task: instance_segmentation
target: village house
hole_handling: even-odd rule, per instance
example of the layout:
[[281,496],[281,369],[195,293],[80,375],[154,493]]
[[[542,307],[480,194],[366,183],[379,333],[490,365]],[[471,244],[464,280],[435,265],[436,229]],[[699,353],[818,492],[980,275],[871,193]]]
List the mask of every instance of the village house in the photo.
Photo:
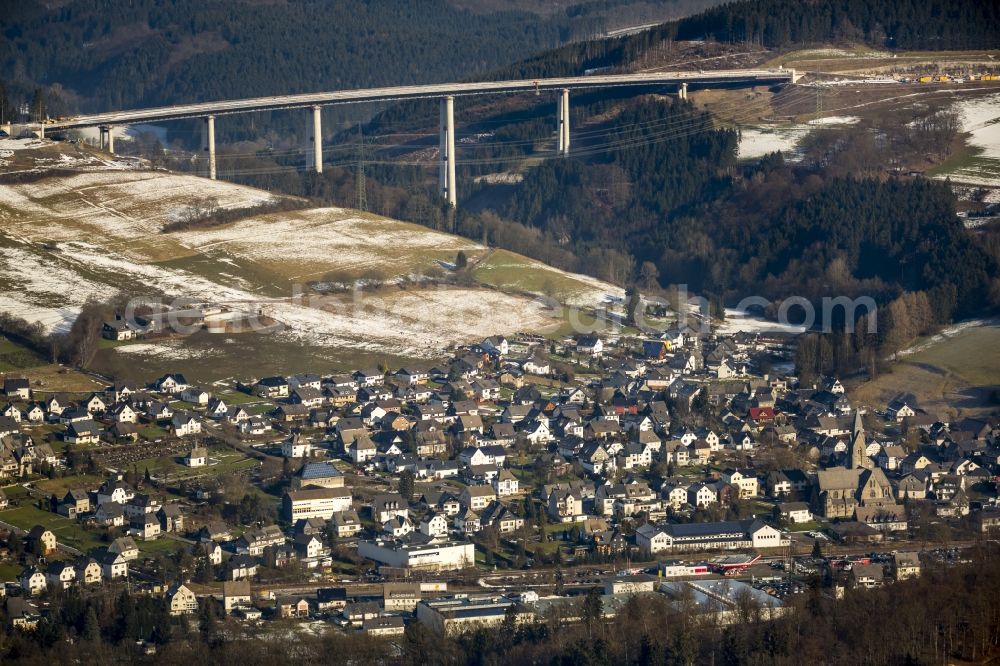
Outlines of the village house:
[[168,590],[166,595],[168,611],[171,616],[176,616],[195,613],[198,609],[198,602],[194,593],[183,584],[174,583]]
[[29,551],[40,556],[45,556],[55,551],[57,547],[57,539],[54,533],[50,530],[41,525],[36,525],[26,534],[26,541]]
[[173,415],[171,422],[171,430],[174,435],[178,437],[186,437],[200,434],[202,431],[202,426],[200,421],[196,415],[190,412],[178,412]]
[[228,615],[232,614],[239,609],[250,608],[252,604],[250,582],[243,580],[238,581],[223,581],[223,604],[224,612]]

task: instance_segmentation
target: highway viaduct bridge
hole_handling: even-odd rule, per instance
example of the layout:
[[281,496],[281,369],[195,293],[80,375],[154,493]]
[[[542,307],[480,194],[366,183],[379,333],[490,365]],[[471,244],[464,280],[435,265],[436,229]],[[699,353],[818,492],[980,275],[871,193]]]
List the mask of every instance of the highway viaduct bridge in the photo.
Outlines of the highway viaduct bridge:
[[681,99],[686,99],[689,86],[705,87],[794,83],[797,79],[795,70],[779,68],[685,72],[610,74],[524,80],[431,84],[312,93],[176,105],[163,107],[110,112],[54,120],[34,126],[41,136],[45,130],[63,130],[92,127],[100,127],[102,148],[114,153],[113,126],[203,117],[207,126],[209,178],[216,179],[215,140],[215,120],[217,116],[262,111],[307,108],[313,112],[313,148],[315,171],[322,173],[321,107],[342,104],[440,98],[440,193],[452,206],[456,206],[455,162],[454,97],[461,96],[525,92],[554,91],[558,93],[558,149],[560,154],[568,155],[570,144],[569,109],[569,91],[607,88],[667,86],[676,90]]

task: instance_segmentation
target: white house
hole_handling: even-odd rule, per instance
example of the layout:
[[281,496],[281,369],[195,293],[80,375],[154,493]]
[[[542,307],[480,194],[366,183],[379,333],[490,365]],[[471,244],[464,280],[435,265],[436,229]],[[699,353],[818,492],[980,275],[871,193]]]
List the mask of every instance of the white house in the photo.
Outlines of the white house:
[[202,433],[202,428],[200,420],[193,414],[189,412],[178,412],[173,417],[171,421],[172,430],[176,436],[181,437],[196,435]]
[[803,502],[778,503],[778,509],[782,518],[796,524],[808,522],[812,520],[812,515],[807,503]]
[[516,476],[510,470],[502,469],[492,482],[493,488],[498,497],[506,497],[518,493],[519,489],[519,482]]
[[22,588],[29,596],[38,595],[45,591],[47,586],[47,580],[45,574],[33,567],[24,570],[19,579],[19,582]]
[[604,345],[600,337],[596,335],[582,335],[577,339],[576,346],[576,353],[585,354],[592,356],[599,356],[603,353]]
[[639,528],[636,532],[636,543],[639,548],[649,553],[654,554],[668,549],[668,539],[666,533],[661,529],[650,523],[646,523]]
[[181,394],[181,399],[186,402],[198,405],[208,405],[210,398],[210,393],[198,387],[187,387]]
[[195,613],[198,609],[198,603],[195,594],[183,584],[174,584],[169,588],[167,593],[168,607],[170,615],[176,616]]
[[282,455],[286,458],[305,458],[311,456],[311,443],[308,438],[301,437],[297,432],[282,442]]
[[448,530],[448,523],[447,519],[444,515],[434,512],[429,512],[421,521],[419,527],[419,531],[424,534],[433,537],[442,537],[447,536]]

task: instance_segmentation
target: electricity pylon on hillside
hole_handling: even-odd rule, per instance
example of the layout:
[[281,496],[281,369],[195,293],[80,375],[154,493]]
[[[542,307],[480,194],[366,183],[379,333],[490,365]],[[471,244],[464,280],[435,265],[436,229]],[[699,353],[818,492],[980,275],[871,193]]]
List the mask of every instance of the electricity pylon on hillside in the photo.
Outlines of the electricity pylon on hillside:
[[358,130],[358,141],[356,171],[357,205],[357,210],[366,211],[368,206],[367,201],[364,163],[365,159],[364,137],[362,127],[359,123]]

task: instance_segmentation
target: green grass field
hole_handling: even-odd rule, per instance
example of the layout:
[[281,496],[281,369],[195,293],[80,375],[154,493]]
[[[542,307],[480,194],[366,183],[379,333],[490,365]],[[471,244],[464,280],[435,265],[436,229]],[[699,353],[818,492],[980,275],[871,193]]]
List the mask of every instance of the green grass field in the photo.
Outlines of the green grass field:
[[228,405],[244,405],[263,402],[256,396],[251,395],[239,391],[231,390],[232,391],[218,391],[214,393],[214,396],[223,400]]
[[28,368],[32,368],[46,364],[46,360],[34,352],[21,345],[16,343],[5,337],[0,337],[0,372],[10,372]]
[[480,282],[506,289],[554,297],[560,301],[572,300],[584,294],[601,291],[595,284],[572,276],[532,259],[504,250],[495,250],[489,257],[475,267],[472,275]]
[[31,505],[26,505],[0,512],[0,521],[6,522],[25,530],[30,530],[36,525],[43,525],[55,534],[59,542],[85,552],[97,547],[102,544],[96,533],[88,532],[78,523],[53,513],[39,509]]
[[955,337],[932,346],[926,350],[915,353],[906,360],[910,363],[933,365],[954,373],[973,385],[1000,385],[1000,326],[985,326],[968,329],[959,333]]
[[881,407],[901,392],[915,394],[920,407],[930,412],[953,417],[981,413],[990,409],[990,396],[993,391],[1000,390],[1000,325],[969,327],[951,337],[929,342],[926,348],[906,356],[892,366],[891,371],[853,389],[852,394],[860,404]]
[[29,496],[28,491],[20,485],[14,484],[15,485],[6,486],[1,488],[9,501],[18,500]]
[[60,498],[71,488],[85,488],[90,489],[97,488],[106,478],[101,475],[94,474],[90,475],[71,475],[60,478],[48,479],[43,479],[33,483],[36,488],[48,494],[53,494]]
[[8,581],[13,581],[17,579],[24,567],[16,562],[11,562],[5,561],[0,563],[0,583]]
[[136,539],[137,545],[141,553],[148,555],[154,556],[158,554],[166,554],[173,553],[185,546],[184,543],[162,536],[152,540],[146,540]]

